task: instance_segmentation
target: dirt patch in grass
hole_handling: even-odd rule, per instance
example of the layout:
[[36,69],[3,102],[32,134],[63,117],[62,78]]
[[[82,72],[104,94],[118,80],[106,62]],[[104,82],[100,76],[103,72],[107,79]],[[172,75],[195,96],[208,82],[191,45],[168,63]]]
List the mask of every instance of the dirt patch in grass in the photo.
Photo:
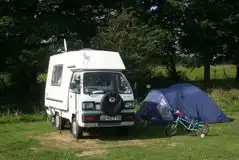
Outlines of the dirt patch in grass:
[[181,144],[178,143],[171,143],[168,145],[172,147],[176,147]]
[[106,153],[106,150],[102,149],[97,149],[93,150],[83,151],[82,153],[76,154],[74,154],[78,157],[91,156],[93,156],[98,155],[96,156],[101,155],[102,155]]
[[108,150],[114,148],[121,148],[131,146],[139,146],[144,147],[153,143],[149,141],[146,142],[142,140],[119,140],[101,143],[103,142],[97,138],[93,139],[90,137],[86,137],[86,139],[83,139],[75,140],[69,132],[62,132],[62,134],[55,132],[49,132],[51,133],[47,133],[40,135],[34,135],[32,132],[29,137],[39,140],[41,145],[44,147],[51,148],[72,149],[80,150],[83,152],[75,154],[78,156],[86,156],[101,155],[107,153]]
[[36,152],[40,149],[38,148],[30,147],[29,149],[34,152]]
[[81,139],[76,141],[71,135],[71,134],[64,132],[61,133],[63,134],[60,134],[56,132],[50,132],[52,133],[47,133],[42,135],[34,136],[31,138],[35,138],[41,141],[39,142],[44,146],[59,148],[66,149],[71,148],[75,148],[88,149],[101,147],[101,145],[97,143],[97,139]]
[[93,139],[90,137],[85,138],[87,139],[83,139],[75,140],[70,133],[64,132],[61,133],[63,134],[60,134],[56,132],[52,132],[41,135],[35,135],[37,136],[31,135],[31,138],[35,138],[41,141],[40,142],[40,143],[45,146],[49,146],[59,148],[76,148],[87,149],[91,149],[106,148],[104,149],[113,148],[111,147],[115,148],[127,146],[132,146],[136,145],[139,146],[143,146],[146,144],[141,141],[143,140],[124,140],[116,141],[112,143],[100,143],[102,142],[98,139]]

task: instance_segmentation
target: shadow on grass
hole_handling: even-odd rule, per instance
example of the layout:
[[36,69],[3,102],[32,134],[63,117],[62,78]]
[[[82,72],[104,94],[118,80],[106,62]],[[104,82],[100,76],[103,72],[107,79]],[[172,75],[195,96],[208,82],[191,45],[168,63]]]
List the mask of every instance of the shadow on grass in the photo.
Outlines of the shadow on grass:
[[[89,135],[84,136],[80,139],[98,139],[104,141],[108,141],[127,140],[140,140],[149,139],[164,138],[168,138],[170,137],[165,134],[165,127],[163,126],[153,126],[145,127],[135,126],[129,129],[129,133],[126,135],[122,134],[119,130],[119,128],[111,127],[95,129],[96,130],[88,130]],[[176,135],[174,136],[183,136],[187,135],[190,136],[190,133],[184,130],[184,128],[178,127],[178,130]]]
[[[101,140],[105,141],[109,141],[126,140],[143,140],[147,139],[166,138],[171,138],[165,134],[165,127],[163,126],[152,126],[144,128],[145,127],[134,126],[136,127],[131,128],[130,132],[128,136],[122,136],[124,135],[119,136],[118,133],[112,134],[114,132],[106,132],[105,130],[106,134],[104,135],[99,136],[101,137],[96,137],[99,138]],[[184,127],[180,126],[178,126],[176,135],[174,136],[184,136],[199,137],[196,135],[192,133],[194,132],[186,130]],[[211,137],[216,137],[221,135],[214,133],[210,133],[210,129],[209,131],[209,134],[206,136]]]
[[[168,137],[165,133],[165,126],[161,125],[162,126],[152,126],[144,127],[135,125],[135,126],[129,128],[128,133],[127,135],[123,134],[121,129],[117,127],[108,127],[96,128],[85,130],[86,131],[84,132],[89,134],[85,135],[79,139],[98,139],[104,141],[108,141],[127,140],[138,140],[147,139],[164,138]],[[176,136],[180,136],[189,135],[189,132],[185,131],[180,125],[178,128],[178,130]],[[66,131],[70,129],[70,127],[69,125],[65,125],[63,129],[62,127],[62,131]]]

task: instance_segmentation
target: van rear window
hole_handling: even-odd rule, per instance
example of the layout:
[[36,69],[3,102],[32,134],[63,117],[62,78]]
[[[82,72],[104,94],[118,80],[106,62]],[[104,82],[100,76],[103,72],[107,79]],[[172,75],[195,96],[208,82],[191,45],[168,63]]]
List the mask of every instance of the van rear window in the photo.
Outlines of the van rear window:
[[62,77],[63,65],[59,64],[61,65],[54,65],[53,68],[52,76],[51,83],[52,86],[60,86],[62,81]]

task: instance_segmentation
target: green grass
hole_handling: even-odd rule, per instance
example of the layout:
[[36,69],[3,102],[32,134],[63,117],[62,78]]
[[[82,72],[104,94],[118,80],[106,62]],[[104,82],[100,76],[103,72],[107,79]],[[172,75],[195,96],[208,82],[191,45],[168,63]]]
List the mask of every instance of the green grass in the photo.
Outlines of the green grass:
[[212,98],[216,103],[222,110],[224,112],[228,114],[233,114],[235,112],[239,112],[239,89],[234,88],[232,89],[227,90],[223,89],[212,89],[210,93],[208,94],[210,94]]
[[33,114],[20,114],[16,112],[15,114],[2,113],[2,115],[0,112],[0,124],[11,123],[24,122],[28,122],[41,121],[45,120],[46,117],[45,114],[39,114],[41,113]]
[[[0,125],[0,160],[25,160],[32,159],[36,160],[59,159],[65,159],[94,160],[99,159],[108,160],[152,159],[168,159],[172,160],[191,159],[198,160],[205,159],[209,160],[220,159],[234,160],[239,158],[239,154],[238,150],[239,146],[239,121],[236,119],[234,122],[221,124],[210,125],[210,134],[203,139],[202,138],[186,134],[180,134],[170,138],[163,136],[163,129],[160,127],[152,127],[148,129],[136,128],[136,130],[132,130],[130,137],[125,139],[114,137],[94,138],[82,139],[77,142],[72,139],[68,130],[64,130],[61,134],[53,129],[55,128],[43,121],[33,122],[25,123],[27,122],[9,123]],[[234,119],[235,118],[239,118],[239,112],[233,114]]]
[[[97,159],[108,160],[155,159],[170,159],[174,160],[189,159],[200,160],[204,159],[207,160],[222,159],[233,160],[238,159],[239,155],[238,149],[239,147],[239,96],[239,90],[234,88],[229,90],[217,89],[209,90],[209,93],[223,111],[230,117],[237,118],[234,122],[210,125],[210,130],[209,135],[202,139],[198,137],[189,135],[184,132],[170,138],[164,136],[162,127],[151,127],[148,129],[134,127],[131,131],[130,136],[126,138],[101,136],[94,138],[89,137],[85,139],[80,139],[78,142],[72,139],[68,129],[63,130],[62,134],[56,131],[54,127],[47,123],[44,115],[40,114],[29,115],[15,114],[2,114],[0,117],[0,160],[26,160],[30,159],[39,160],[57,159],[62,160],[71,159],[88,160],[95,160]],[[105,131],[109,134],[115,134],[110,131]]]

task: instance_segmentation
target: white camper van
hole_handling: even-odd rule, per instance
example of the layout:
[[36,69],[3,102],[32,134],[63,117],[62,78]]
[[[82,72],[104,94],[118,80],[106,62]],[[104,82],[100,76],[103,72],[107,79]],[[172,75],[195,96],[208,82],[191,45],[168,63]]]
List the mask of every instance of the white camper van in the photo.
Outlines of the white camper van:
[[57,129],[61,129],[61,128],[65,121],[70,122],[71,128],[71,132],[76,139],[80,138],[84,130],[85,129],[101,127],[119,127],[126,128],[134,125],[135,114],[134,101],[134,97],[132,89],[128,81],[122,71],[125,70],[125,66],[118,52],[106,51],[87,49],[81,49],[83,50],[66,52],[51,56],[49,62],[45,92],[45,106],[47,114],[50,118]]

